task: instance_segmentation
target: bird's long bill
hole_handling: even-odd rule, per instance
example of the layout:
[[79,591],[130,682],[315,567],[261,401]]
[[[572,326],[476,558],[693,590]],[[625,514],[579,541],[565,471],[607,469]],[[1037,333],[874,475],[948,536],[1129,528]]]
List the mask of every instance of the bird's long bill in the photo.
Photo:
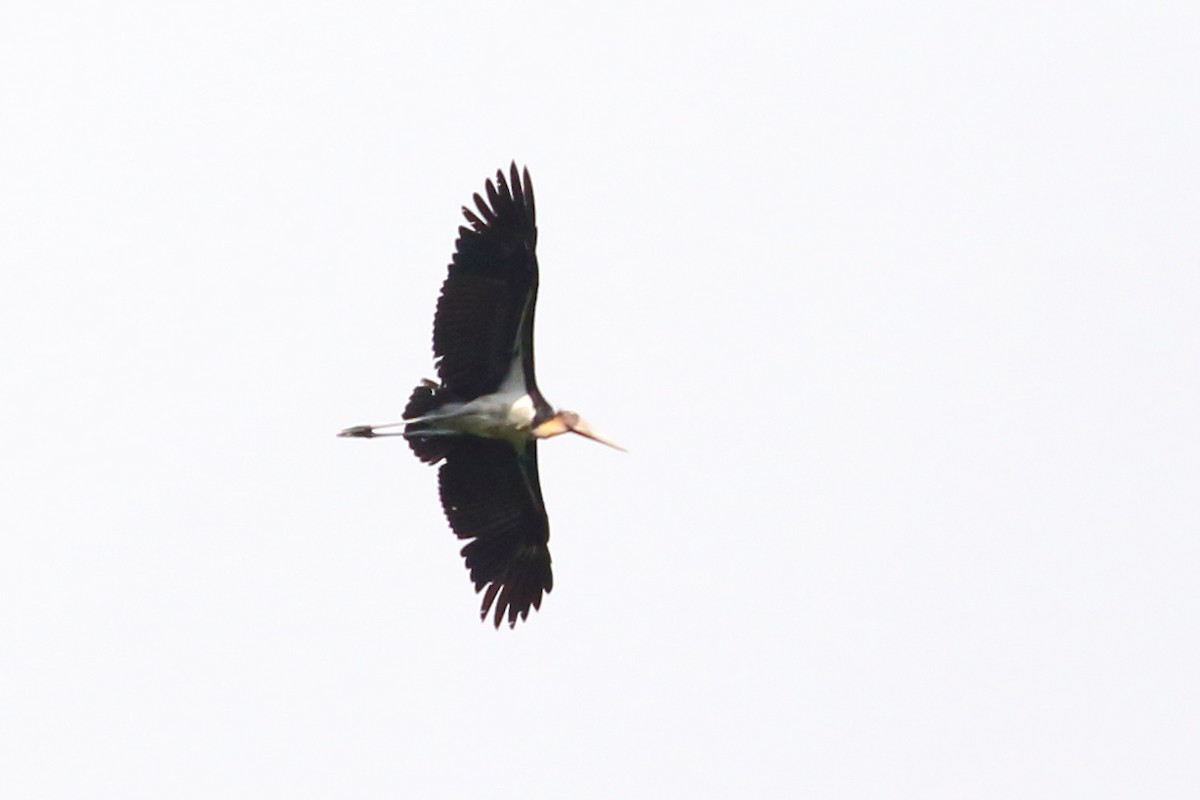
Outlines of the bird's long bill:
[[577,418],[573,424],[569,425],[569,429],[580,435],[623,452],[628,452],[626,449],[596,432],[592,429],[588,423],[581,418]]

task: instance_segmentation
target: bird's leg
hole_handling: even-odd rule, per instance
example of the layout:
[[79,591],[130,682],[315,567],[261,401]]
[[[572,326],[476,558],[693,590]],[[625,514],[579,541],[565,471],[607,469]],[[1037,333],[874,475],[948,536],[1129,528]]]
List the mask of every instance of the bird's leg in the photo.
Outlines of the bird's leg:
[[352,426],[338,433],[339,437],[375,438],[393,436],[402,436],[412,438],[421,438],[443,436],[461,435],[461,431],[451,428],[426,428],[414,431],[403,431],[382,433],[376,432],[381,429],[392,428],[437,419],[437,415],[430,415],[400,422],[377,425],[364,425]]
[[360,425],[344,429],[337,435],[340,437],[355,437],[370,438],[376,436],[374,429],[370,426],[366,425]]
[[380,434],[375,432],[379,429],[390,428],[404,425],[408,422],[398,422],[376,425],[363,425],[353,426],[343,430],[337,435],[340,437],[352,437],[371,438],[379,436],[394,435],[403,435],[401,434]]

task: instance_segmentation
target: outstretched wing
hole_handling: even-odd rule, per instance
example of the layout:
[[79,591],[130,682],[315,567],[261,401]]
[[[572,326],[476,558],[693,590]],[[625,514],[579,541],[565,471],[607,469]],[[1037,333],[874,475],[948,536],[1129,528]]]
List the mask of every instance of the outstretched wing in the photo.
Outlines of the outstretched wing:
[[494,603],[494,626],[499,627],[504,617],[514,627],[518,617],[525,620],[531,608],[538,609],[543,595],[551,590],[553,581],[548,546],[549,530],[538,478],[536,440],[527,442],[519,453],[508,441],[466,436],[459,438],[439,472],[440,496],[449,524],[460,539],[471,539],[461,551],[477,592],[485,590],[480,616],[485,620]]
[[474,398],[497,390],[519,350],[526,347],[532,374],[532,329],[538,282],[538,269],[535,251],[537,235],[533,191],[528,169],[519,175],[514,161],[507,180],[502,170],[485,185],[487,200],[477,194],[473,195],[478,214],[465,207],[462,212],[470,225],[460,227],[456,250],[439,298],[434,325],[433,343],[438,373],[444,386],[460,397]]

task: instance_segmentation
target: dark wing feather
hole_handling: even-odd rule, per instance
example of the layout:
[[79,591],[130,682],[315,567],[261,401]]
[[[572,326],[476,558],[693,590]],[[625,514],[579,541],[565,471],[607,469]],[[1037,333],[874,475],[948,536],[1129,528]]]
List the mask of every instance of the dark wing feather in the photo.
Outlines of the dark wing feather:
[[[430,427],[430,423],[420,422],[406,424],[404,430],[409,446],[422,462],[433,464],[445,457],[461,437],[455,436],[423,436],[415,435]],[[413,391],[403,413],[403,419],[411,419],[428,413],[455,399],[447,389],[429,381],[423,381]]]
[[542,596],[552,588],[551,558],[548,549],[549,528],[538,482],[536,440],[527,442],[520,453],[506,441],[469,436],[460,438],[439,470],[440,495],[447,519],[458,538],[472,540],[461,550],[477,592],[486,589],[480,614],[484,620],[494,604],[494,623],[498,628],[505,616],[510,626],[527,617],[530,608],[539,609]]
[[444,385],[460,397],[472,398],[493,392],[500,385],[519,347],[527,347],[532,371],[532,324],[538,284],[538,269],[535,251],[537,235],[533,189],[527,169],[520,176],[513,162],[508,179],[498,170],[495,183],[489,180],[486,185],[486,202],[478,193],[473,197],[479,213],[462,208],[469,226],[460,227],[456,250],[439,298],[434,325],[433,343],[439,377]]

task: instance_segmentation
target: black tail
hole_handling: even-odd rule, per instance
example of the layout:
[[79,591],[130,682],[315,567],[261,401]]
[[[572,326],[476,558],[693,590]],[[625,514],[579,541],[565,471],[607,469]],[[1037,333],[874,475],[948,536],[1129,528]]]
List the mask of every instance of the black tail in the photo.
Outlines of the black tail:
[[[453,436],[436,436],[424,437],[407,435],[423,430],[429,423],[413,423],[405,426],[406,440],[416,456],[423,462],[433,464],[445,458],[457,442],[457,438]],[[413,390],[402,417],[406,419],[422,416],[454,400],[447,389],[429,381],[424,381]]]

